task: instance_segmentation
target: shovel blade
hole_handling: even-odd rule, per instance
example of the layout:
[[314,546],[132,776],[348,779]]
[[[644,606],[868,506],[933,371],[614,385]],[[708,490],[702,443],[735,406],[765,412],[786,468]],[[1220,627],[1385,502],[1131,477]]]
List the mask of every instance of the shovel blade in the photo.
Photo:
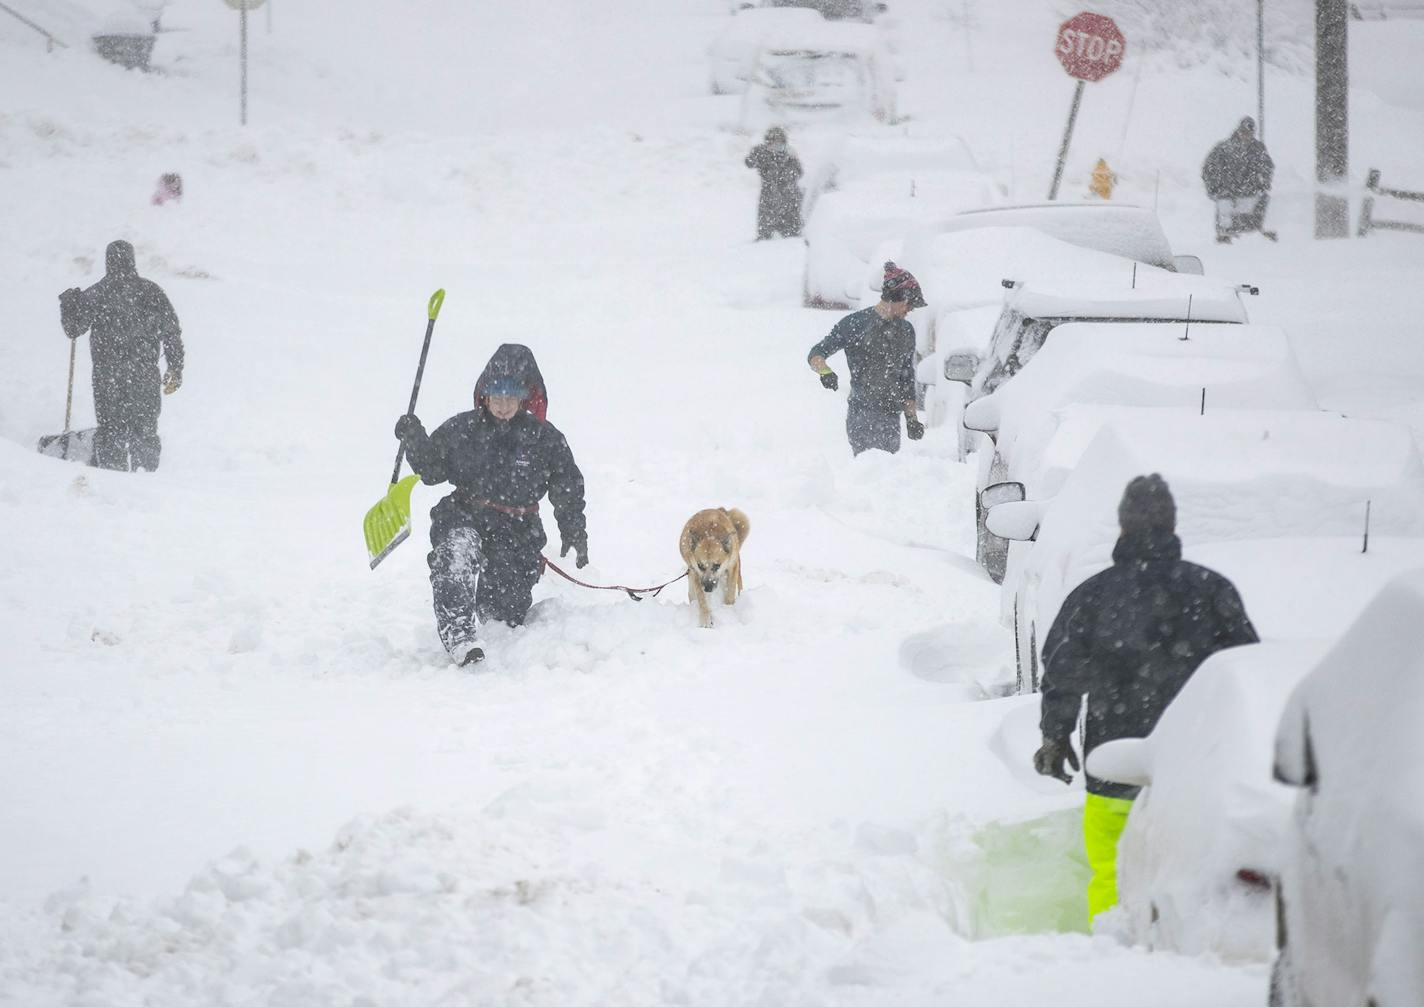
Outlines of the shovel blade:
[[419,476],[411,475],[391,485],[385,496],[366,513],[363,527],[369,558],[369,565],[372,570],[409,536],[411,529],[410,498],[415,485],[420,481]]
[[54,435],[46,435],[39,438],[37,446],[38,452],[47,456],[88,465],[93,463],[93,451],[96,428],[83,429]]

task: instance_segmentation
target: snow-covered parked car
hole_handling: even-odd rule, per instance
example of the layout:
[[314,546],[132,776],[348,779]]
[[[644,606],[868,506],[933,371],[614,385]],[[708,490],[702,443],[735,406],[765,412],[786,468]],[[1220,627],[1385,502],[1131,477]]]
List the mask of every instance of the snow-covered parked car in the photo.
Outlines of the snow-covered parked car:
[[1279,952],[1272,975],[1270,1001],[1273,1007],[1360,1005],[1387,1006],[1424,1004],[1424,874],[1419,865],[1424,843],[1424,761],[1419,754],[1420,725],[1424,723],[1424,570],[1415,570],[1386,586],[1297,688],[1288,701],[1275,739],[1275,777],[1297,790],[1286,839],[1278,895]]
[[1019,691],[1037,691],[1040,674],[1040,645],[1067,594],[1090,575],[1108,567],[1119,532],[1117,509],[1124,487],[1135,476],[1156,472],[1166,479],[1176,500],[1178,533],[1188,557],[1207,544],[1267,538],[1324,538],[1363,535],[1368,520],[1374,536],[1424,537],[1424,468],[1410,430],[1399,424],[1307,411],[1219,410],[1201,415],[1192,410],[1126,409],[1122,418],[1103,424],[1051,501],[1005,500],[1002,491],[1016,489],[1011,483],[986,488],[987,529],[1011,542],[1003,584],[1001,617],[1015,632]]
[[1065,451],[1060,447],[1050,462],[1045,450],[1070,411],[1081,417],[1072,440],[1085,448],[1094,417],[1100,422],[1121,412],[1081,409],[1086,405],[1210,409],[1227,408],[1315,409],[1319,406],[1301,371],[1284,330],[1255,325],[1200,326],[1191,339],[1181,339],[1182,327],[1175,324],[1070,323],[1063,325],[1012,381],[968,405],[964,415],[964,426],[985,435],[989,443],[980,451],[976,485],[977,559],[996,581],[1002,580],[1008,545],[985,528],[982,492],[989,485],[1011,481],[1022,485],[1027,496],[1040,501],[1055,494],[1064,476]]
[[812,206],[803,230],[806,252],[803,279],[803,305],[810,307],[846,308],[863,301],[867,272],[876,272],[876,300],[884,259],[877,260],[877,248],[923,220],[950,217],[966,209],[994,201],[995,187],[986,176],[970,172],[896,171],[881,173],[843,183],[835,189],[821,193]]
[[790,45],[807,34],[808,29],[813,32],[826,23],[817,11],[802,7],[752,8],[740,11],[711,45],[708,52],[710,89],[713,94],[742,94],[746,89],[759,53],[763,48]]
[[897,173],[912,176],[923,173],[955,173],[984,174],[985,170],[963,138],[955,135],[908,135],[899,128],[878,127],[872,129],[856,130],[835,139],[802,179],[808,195],[808,210],[820,194],[878,174]]
[[770,8],[808,8],[816,11],[828,19],[870,22],[888,10],[887,4],[873,0],[762,0],[762,6]]
[[827,126],[837,128],[860,122],[893,122],[897,119],[895,63],[882,35],[874,26],[844,22],[827,22],[794,44],[772,44],[760,49],[743,99],[740,126],[744,131],[759,133],[770,127]]

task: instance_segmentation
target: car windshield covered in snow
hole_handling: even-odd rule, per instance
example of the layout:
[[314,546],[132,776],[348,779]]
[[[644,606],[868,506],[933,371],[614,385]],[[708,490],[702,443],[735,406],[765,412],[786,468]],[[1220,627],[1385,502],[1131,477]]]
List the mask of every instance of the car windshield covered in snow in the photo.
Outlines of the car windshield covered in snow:
[[836,106],[853,102],[864,84],[864,67],[856,55],[849,53],[808,50],[782,50],[763,53],[759,69],[764,84],[774,90],[774,103],[787,105]]

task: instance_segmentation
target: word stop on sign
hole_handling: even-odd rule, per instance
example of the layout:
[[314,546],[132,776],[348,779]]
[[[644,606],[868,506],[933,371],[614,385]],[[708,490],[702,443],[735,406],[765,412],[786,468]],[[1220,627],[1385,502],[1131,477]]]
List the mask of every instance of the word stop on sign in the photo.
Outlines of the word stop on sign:
[[1057,48],[1062,56],[1078,60],[1085,59],[1092,62],[1116,62],[1122,55],[1124,48],[1123,41],[1116,39],[1108,39],[1086,32],[1066,29],[1059,33]]

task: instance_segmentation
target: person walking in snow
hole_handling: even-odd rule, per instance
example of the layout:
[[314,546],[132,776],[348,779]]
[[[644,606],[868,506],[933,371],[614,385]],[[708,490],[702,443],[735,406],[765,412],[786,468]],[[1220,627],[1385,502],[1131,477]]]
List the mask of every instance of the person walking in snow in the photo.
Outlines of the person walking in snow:
[[[157,284],[137,275],[133,245],[118,239],[106,247],[106,275],[89,289],[71,288],[59,294],[62,329],[71,340],[91,332],[92,379],[97,426],[94,441],[93,465],[118,471],[157,470],[162,446],[157,428],[162,394],[173,394],[181,385],[185,355],[178,318],[165,292]],[[167,370],[159,375],[160,352]]]
[[894,453],[900,449],[900,414],[904,415],[907,435],[914,441],[923,437],[924,427],[916,415],[914,364],[916,341],[914,328],[906,318],[909,311],[926,305],[919,283],[910,273],[886,261],[879,303],[843,317],[826,337],[811,347],[807,358],[810,368],[820,375],[822,386],[836,391],[840,379],[827,363],[827,358],[843,350],[850,375],[846,428],[849,443],[855,455],[872,448]]
[[480,624],[492,621],[521,626],[532,604],[532,591],[543,570],[542,550],[548,540],[539,513],[539,500],[548,495],[561,536],[561,557],[573,549],[579,569],[588,564],[584,479],[563,434],[545,418],[548,394],[531,350],[519,344],[500,345],[475,384],[473,410],[457,414],[428,435],[418,417],[408,413],[397,421],[394,434],[403,443],[410,466],[427,485],[450,482],[455,488],[431,510],[429,566],[438,634],[453,662],[462,666],[482,660],[485,654],[477,642]]
[[1213,147],[1203,164],[1202,176],[1208,196],[1216,202],[1216,233],[1218,242],[1229,243],[1235,235],[1257,230],[1269,240],[1276,241],[1276,233],[1264,229],[1264,217],[1269,201],[1269,192],[1273,177],[1274,164],[1263,142],[1255,136],[1255,121],[1245,116],[1231,136]]
[[802,194],[799,185],[802,169],[799,161],[789,146],[785,131],[779,127],[771,127],[765,134],[763,143],[754,147],[745,160],[745,165],[758,171],[761,179],[761,187],[758,205],[757,240],[771,239],[778,233],[783,237],[799,237],[802,228],[801,209]]
[[[1137,477],[1128,483],[1119,506],[1120,536],[1112,553],[1113,566],[1083,581],[1065,600],[1044,641],[1041,717],[1042,745],[1033,757],[1036,772],[1071,783],[1065,764],[1081,768],[1069,739],[1078,721],[1083,695],[1088,697],[1082,740],[1085,758],[1097,746],[1114,739],[1147,737],[1171,701],[1204,660],[1215,652],[1259,640],[1236,589],[1226,577],[1181,559],[1182,545],[1175,532],[1176,506],[1167,484],[1159,474]],[[1137,789],[1087,775],[1083,825],[1085,846],[1092,875],[1087,889],[1090,918],[1116,904],[1116,850]]]

